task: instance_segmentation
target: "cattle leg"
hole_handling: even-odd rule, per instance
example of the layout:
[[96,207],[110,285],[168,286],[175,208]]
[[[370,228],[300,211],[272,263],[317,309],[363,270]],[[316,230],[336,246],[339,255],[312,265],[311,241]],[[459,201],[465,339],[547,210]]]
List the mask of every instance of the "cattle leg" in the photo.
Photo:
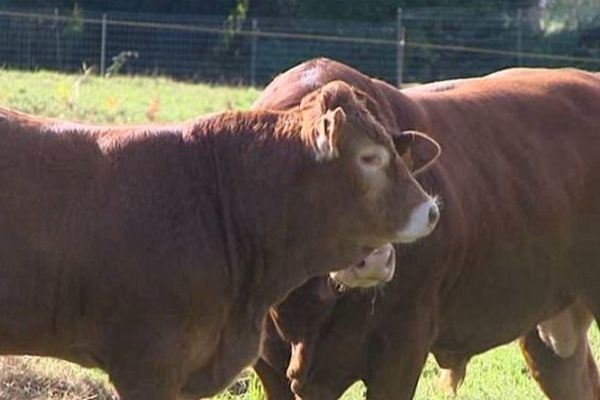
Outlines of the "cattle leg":
[[394,332],[387,332],[379,338],[375,338],[375,344],[372,353],[373,355],[369,363],[369,375],[365,381],[367,388],[367,400],[409,400],[413,398],[419,378],[426,360],[433,338],[433,330],[429,318],[419,319],[408,323]]
[[282,339],[276,327],[272,318],[267,317],[263,323],[261,342],[260,355],[253,367],[262,384],[266,400],[293,400],[295,396],[290,388],[290,382],[286,375],[286,369],[290,361],[291,352],[290,349],[290,344]]
[[[250,331],[241,326],[236,326],[236,321],[229,325],[220,332],[220,343],[209,363],[202,367],[189,373],[188,374],[182,390],[189,396],[193,396],[197,399],[211,396],[215,393],[223,390],[227,388],[239,374],[243,369],[254,364],[259,353],[260,331]],[[244,335],[238,335],[238,332],[244,332]],[[247,351],[253,347],[255,347],[254,351]]]
[[179,392],[177,388],[165,385],[160,381],[165,378],[159,376],[153,376],[155,382],[149,382],[145,379],[143,383],[135,384],[132,382],[125,384],[119,384],[115,381],[115,386],[121,400],[178,400],[182,399],[178,395]]
[[290,383],[285,375],[276,370],[260,357],[254,365],[254,369],[261,381],[265,394],[265,400],[293,400],[295,397],[290,388]]
[[520,339],[520,346],[532,375],[548,398],[552,400],[600,400],[600,389],[598,372],[589,345],[586,334],[587,329],[580,331],[577,345],[571,355],[565,358],[559,356],[540,338],[540,334],[537,329],[533,329]]
[[181,400],[179,396],[183,381],[183,365],[184,355],[180,345],[181,331],[177,329],[178,325],[175,320],[162,321],[158,318],[150,318],[149,322],[142,316],[138,316],[137,329],[126,329],[129,321],[135,321],[135,317],[130,316],[120,321],[115,322],[106,338],[104,355],[106,354],[106,368],[111,380],[120,396],[120,400]]
[[441,390],[445,393],[451,395],[457,395],[458,386],[463,382],[466,374],[466,367],[470,358],[466,358],[450,368],[441,368],[437,383]]
[[109,371],[111,379],[119,395],[121,400],[180,400],[179,396],[181,383],[176,374],[177,368],[165,367],[160,367],[161,362],[157,362],[157,360],[143,359],[138,360],[132,359],[121,359],[116,366]]
[[379,356],[377,362],[377,366],[374,365],[366,382],[367,388],[367,399],[372,400],[411,400],[414,396],[415,390],[427,356],[427,349],[416,345],[412,349],[404,348],[397,351],[393,351],[386,349],[385,353]]

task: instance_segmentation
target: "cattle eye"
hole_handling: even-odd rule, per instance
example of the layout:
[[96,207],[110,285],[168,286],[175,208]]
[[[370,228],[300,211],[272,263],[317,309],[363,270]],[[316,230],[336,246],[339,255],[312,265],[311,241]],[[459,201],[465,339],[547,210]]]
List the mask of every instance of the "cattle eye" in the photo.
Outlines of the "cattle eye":
[[383,167],[388,163],[389,157],[383,149],[371,149],[362,153],[359,157],[359,161],[362,166],[371,170],[374,169],[378,169]]
[[361,156],[361,162],[368,165],[377,166],[381,165],[382,163],[381,157],[378,157],[380,156],[375,154],[371,154],[369,155],[365,155]]

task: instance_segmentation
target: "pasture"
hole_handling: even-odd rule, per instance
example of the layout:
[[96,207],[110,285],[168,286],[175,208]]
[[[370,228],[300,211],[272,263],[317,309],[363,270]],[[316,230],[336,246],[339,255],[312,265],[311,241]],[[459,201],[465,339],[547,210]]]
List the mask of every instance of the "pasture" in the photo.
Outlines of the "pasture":
[[[230,108],[241,109],[248,108],[259,92],[257,89],[241,87],[222,87],[181,83],[162,78],[121,77],[103,78],[87,75],[69,75],[46,72],[28,73],[0,70],[0,105],[14,108],[24,112],[73,120],[103,123],[127,123],[182,120]],[[83,369],[67,363],[47,359],[4,357],[0,359],[0,399],[24,400],[28,399],[103,400],[112,398],[111,389],[106,376],[99,371]],[[540,391],[529,376],[516,344],[510,344],[475,358],[468,367],[467,378],[456,399],[465,400],[505,399],[526,400],[544,399]],[[216,398],[220,400],[257,400],[263,398],[260,385],[252,374],[248,371],[230,391]],[[444,394],[435,386],[437,367],[433,360],[429,360],[418,388],[416,400],[455,398]],[[358,400],[363,398],[363,387],[358,383],[344,395],[343,400]],[[600,354],[600,340],[596,326],[591,331],[594,353]]]

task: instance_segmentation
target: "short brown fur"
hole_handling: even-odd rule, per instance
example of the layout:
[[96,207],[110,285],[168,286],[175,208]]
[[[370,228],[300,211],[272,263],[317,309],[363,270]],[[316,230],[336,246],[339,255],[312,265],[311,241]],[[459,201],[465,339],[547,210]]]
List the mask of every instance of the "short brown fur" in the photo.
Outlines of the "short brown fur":
[[[341,79],[367,93],[377,105],[379,120],[390,129],[417,129],[433,137],[445,149],[438,163],[418,178],[425,188],[441,195],[443,206],[440,225],[431,238],[412,246],[397,246],[398,264],[395,278],[381,296],[350,292],[341,299],[321,301],[322,313],[315,324],[302,326],[304,307],[288,309],[289,320],[276,316],[276,324],[303,332],[295,341],[304,343],[302,352],[291,352],[293,371],[287,370],[293,390],[303,399],[334,400],[356,379],[365,380],[370,400],[409,400],[413,394],[428,351],[433,353],[442,367],[455,369],[457,380],[469,357],[534,332],[537,324],[559,313],[580,297],[599,320],[600,316],[600,227],[600,82],[594,74],[572,69],[516,69],[428,88],[400,91],[342,64],[324,59],[308,61],[276,77],[254,105],[282,109],[292,107],[305,92],[334,79]],[[549,364],[551,356],[530,340],[523,347],[547,395],[556,400],[569,399],[563,389],[584,384],[585,399],[600,399],[597,371],[586,341],[582,341],[572,359]],[[292,391],[285,393],[286,365],[280,364],[291,351],[275,339],[287,337],[267,323],[267,345],[257,370],[265,379],[269,399],[293,399]],[[313,290],[305,286],[295,298],[316,298]],[[544,375],[554,380],[543,385]]]

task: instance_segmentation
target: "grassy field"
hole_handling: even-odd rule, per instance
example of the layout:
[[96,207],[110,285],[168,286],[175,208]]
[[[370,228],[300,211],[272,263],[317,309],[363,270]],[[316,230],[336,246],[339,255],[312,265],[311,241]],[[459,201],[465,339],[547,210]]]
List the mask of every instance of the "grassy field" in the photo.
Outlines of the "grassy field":
[[[107,79],[81,75],[68,75],[45,72],[28,73],[0,70],[0,105],[35,114],[91,122],[120,122],[168,121],[188,119],[203,114],[232,108],[247,109],[260,91],[251,88],[195,85],[176,82],[162,78],[113,78]],[[30,399],[95,400],[105,400],[113,398],[114,394],[106,376],[99,371],[83,369],[68,363],[32,357],[2,357],[0,361],[0,399],[21,400]],[[524,363],[515,344],[510,344],[475,358],[469,366],[466,380],[456,398],[462,400],[535,400],[544,398],[528,374]],[[221,400],[257,400],[262,398],[261,386],[249,371],[231,391],[215,398]],[[437,400],[455,398],[441,393],[435,385],[437,367],[433,361],[429,360],[419,385],[416,400]],[[343,400],[358,400],[363,398],[363,387],[358,383],[345,393]],[[592,337],[595,353],[599,355],[600,341],[595,326],[592,330]],[[238,395],[233,392],[245,392]]]
[[217,87],[205,85],[193,85],[176,82],[162,78],[131,78],[115,77],[108,79],[82,75],[68,75],[45,72],[28,73],[0,70],[0,104],[30,113],[54,117],[103,123],[129,123],[153,121],[170,121],[187,119],[208,113],[230,109],[248,108],[259,92],[255,89],[238,87]]

